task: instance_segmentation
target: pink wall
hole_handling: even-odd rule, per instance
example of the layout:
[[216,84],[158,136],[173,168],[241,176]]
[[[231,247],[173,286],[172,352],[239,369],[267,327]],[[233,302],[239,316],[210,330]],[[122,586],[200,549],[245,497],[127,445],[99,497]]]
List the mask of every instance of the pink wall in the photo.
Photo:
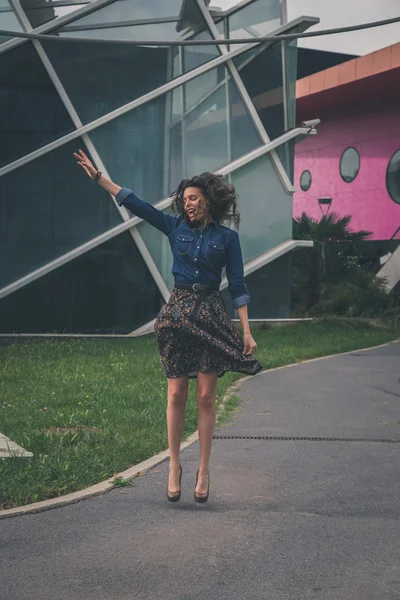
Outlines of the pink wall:
[[[361,112],[322,119],[316,135],[296,145],[295,170],[295,184],[297,191],[294,195],[294,217],[298,216],[304,211],[308,215],[319,219],[322,215],[317,201],[319,197],[332,197],[330,212],[336,212],[343,217],[346,213],[352,215],[351,228],[355,230],[367,230],[373,233],[370,239],[389,239],[400,225],[400,204],[396,204],[390,197],[386,189],[386,172],[389,160],[396,150],[400,149],[400,110],[391,109],[377,113],[360,113]],[[339,172],[339,165],[341,154],[348,146],[354,146],[360,154],[360,170],[355,180],[349,184],[343,181]],[[302,191],[300,185],[300,174],[307,169],[312,173],[312,185],[306,193]]]

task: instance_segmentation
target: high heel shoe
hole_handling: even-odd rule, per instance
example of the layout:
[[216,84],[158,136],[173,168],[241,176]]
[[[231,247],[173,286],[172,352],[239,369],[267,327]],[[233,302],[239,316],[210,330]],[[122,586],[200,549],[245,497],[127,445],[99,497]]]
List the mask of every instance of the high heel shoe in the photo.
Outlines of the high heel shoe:
[[172,495],[169,494],[168,484],[167,486],[166,493],[168,501],[172,502],[176,502],[180,500],[181,494],[181,484],[182,472],[182,468],[180,464],[179,463],[180,471],[179,484],[180,488],[178,492],[176,494]]
[[[208,488],[206,493],[202,493],[200,494],[196,493],[196,489],[195,489],[194,494],[194,498],[195,502],[199,503],[203,503],[207,502],[209,496],[210,480],[210,474],[208,474]],[[196,483],[195,487],[197,486],[198,479],[199,473],[199,469],[197,472],[196,479]]]

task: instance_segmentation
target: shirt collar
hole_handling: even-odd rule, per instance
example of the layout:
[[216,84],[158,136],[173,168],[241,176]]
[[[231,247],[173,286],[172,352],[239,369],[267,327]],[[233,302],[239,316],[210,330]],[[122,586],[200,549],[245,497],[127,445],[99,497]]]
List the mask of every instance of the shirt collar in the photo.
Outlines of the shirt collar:
[[[221,228],[221,224],[220,221],[216,220],[213,222],[209,223],[205,229],[205,230],[209,228],[210,227],[214,226],[219,229]],[[191,223],[190,221],[186,220],[187,223],[190,229],[196,229],[197,227],[195,223]]]

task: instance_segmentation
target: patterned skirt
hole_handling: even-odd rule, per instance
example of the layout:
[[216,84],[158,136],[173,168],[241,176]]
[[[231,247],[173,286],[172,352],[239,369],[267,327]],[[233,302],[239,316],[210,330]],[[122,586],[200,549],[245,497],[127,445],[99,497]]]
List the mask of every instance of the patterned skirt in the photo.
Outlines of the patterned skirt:
[[186,376],[193,378],[197,377],[198,372],[208,373],[217,372],[220,378],[228,371],[240,372],[249,375],[255,375],[262,369],[262,365],[252,356],[243,354],[244,345],[241,336],[226,311],[224,302],[219,291],[212,291],[201,303],[195,313],[192,313],[197,303],[199,295],[192,291],[174,288],[168,303],[163,306],[155,322],[155,331],[162,364],[167,378],[176,378]]

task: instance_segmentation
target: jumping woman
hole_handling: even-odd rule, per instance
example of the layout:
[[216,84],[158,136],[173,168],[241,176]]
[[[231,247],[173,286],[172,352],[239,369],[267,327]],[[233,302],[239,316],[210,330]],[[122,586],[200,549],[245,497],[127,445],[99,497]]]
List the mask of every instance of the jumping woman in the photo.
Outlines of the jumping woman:
[[[209,462],[216,418],[216,380],[229,370],[255,376],[263,367],[251,354],[258,348],[250,332],[247,307],[250,299],[244,280],[243,259],[238,233],[223,224],[233,222],[238,229],[240,218],[237,208],[237,196],[233,185],[224,185],[221,176],[207,172],[181,182],[172,196],[172,207],[177,216],[168,215],[138,198],[130,189],[118,186],[96,169],[83,151],[73,154],[87,174],[133,214],[147,222],[168,236],[173,256],[174,287],[170,299],[162,308],[156,319],[155,330],[162,365],[168,381],[167,423],[170,460],[166,496],[173,503],[180,499],[182,470],[179,460],[180,448],[184,424],[189,378],[197,378],[196,399],[197,403],[200,458],[194,492],[194,501],[205,503],[209,497],[210,477]],[[224,265],[234,307],[237,311],[243,331],[243,340],[227,313],[219,289]]]

